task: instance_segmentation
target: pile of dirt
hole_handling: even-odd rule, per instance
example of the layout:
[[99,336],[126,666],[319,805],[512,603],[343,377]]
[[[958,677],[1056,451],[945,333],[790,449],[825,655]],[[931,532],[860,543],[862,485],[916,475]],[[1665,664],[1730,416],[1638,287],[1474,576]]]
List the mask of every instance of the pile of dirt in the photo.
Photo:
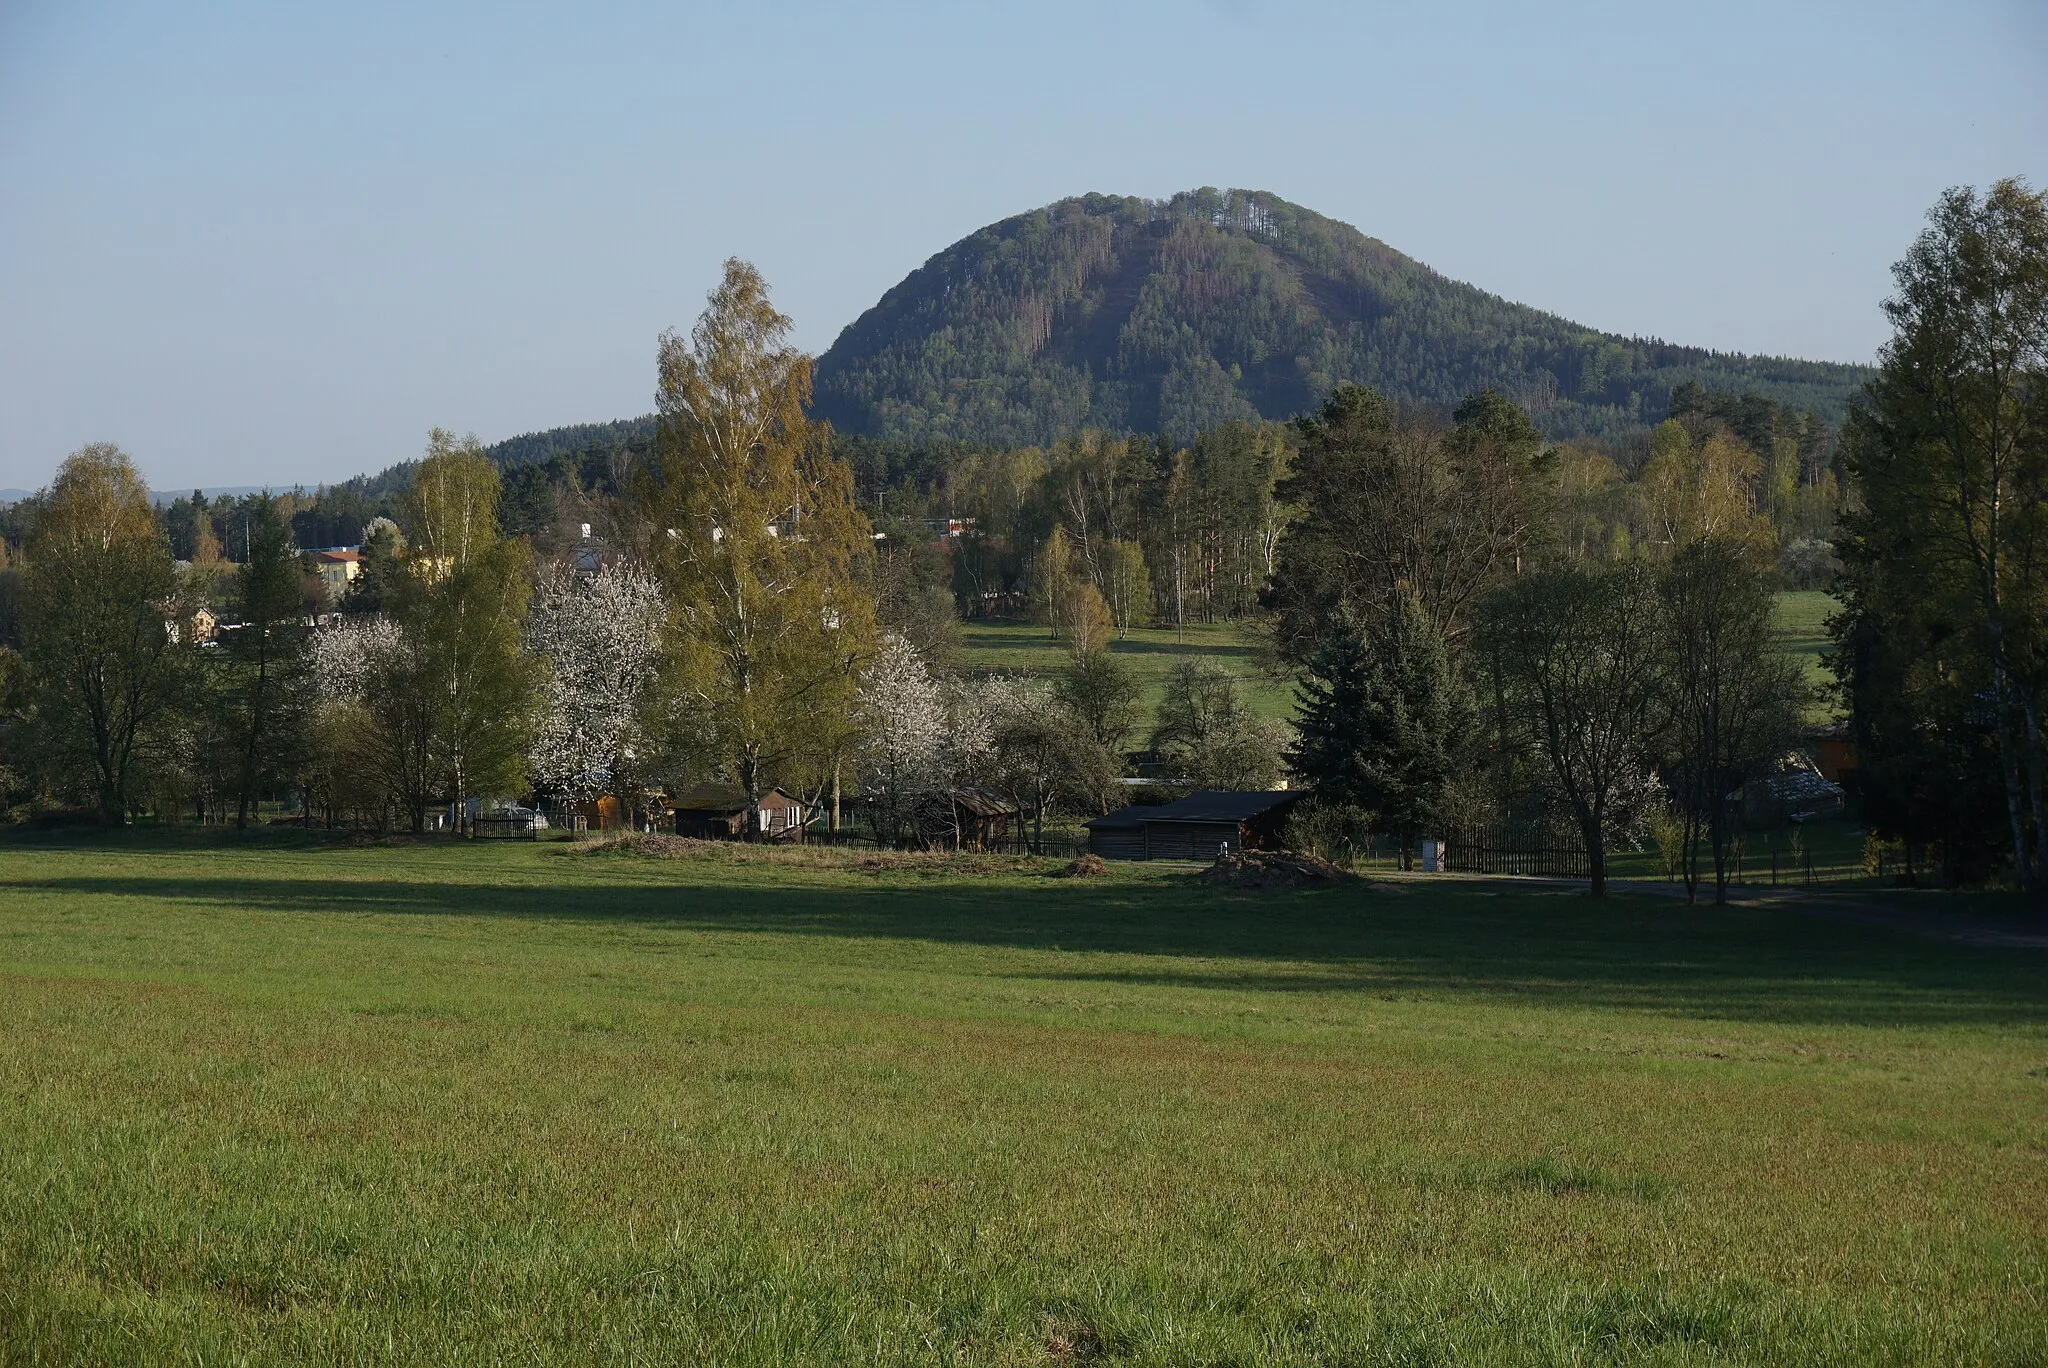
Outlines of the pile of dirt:
[[1295,852],[1243,851],[1220,856],[1216,862],[1197,876],[1200,882],[1216,886],[1267,889],[1310,887],[1355,880],[1356,876],[1317,856]]
[[1061,871],[1062,877],[1090,877],[1108,874],[1107,866],[1100,856],[1091,852],[1085,853],[1074,860]]

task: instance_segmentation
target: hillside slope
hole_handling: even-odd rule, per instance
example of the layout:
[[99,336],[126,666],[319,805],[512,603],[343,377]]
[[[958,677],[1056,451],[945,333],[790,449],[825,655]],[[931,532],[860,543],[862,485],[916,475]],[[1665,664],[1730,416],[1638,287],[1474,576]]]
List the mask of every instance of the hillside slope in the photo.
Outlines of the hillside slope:
[[1203,189],[1160,201],[1097,195],[1065,200],[985,227],[932,257],[844,330],[819,363],[816,411],[844,431],[899,439],[1044,444],[1086,427],[1170,433],[1182,438],[1231,418],[1286,418],[1315,405],[1334,383],[1360,380],[1406,400],[1447,407],[1480,388],[1494,388],[1523,403],[1553,437],[1611,435],[1661,418],[1672,387],[1688,380],[1762,395],[1834,418],[1869,371],[1859,366],[1733,355],[1601,333],[1447,278],[1355,229],[1263,192]]

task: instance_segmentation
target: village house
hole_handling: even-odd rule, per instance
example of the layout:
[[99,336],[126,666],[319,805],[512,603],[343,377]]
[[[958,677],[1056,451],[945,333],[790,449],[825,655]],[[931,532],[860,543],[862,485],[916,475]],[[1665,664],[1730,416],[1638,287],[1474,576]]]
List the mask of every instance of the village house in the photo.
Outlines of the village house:
[[331,599],[337,601],[346,595],[353,583],[362,574],[360,549],[352,547],[337,547],[306,552],[311,570],[319,576]]

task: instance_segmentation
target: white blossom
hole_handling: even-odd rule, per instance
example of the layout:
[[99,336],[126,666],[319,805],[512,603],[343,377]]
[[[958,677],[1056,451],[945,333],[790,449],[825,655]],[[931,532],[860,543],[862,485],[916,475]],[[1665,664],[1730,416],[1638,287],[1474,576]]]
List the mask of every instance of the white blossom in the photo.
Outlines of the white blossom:
[[863,740],[859,755],[858,782],[882,833],[892,837],[907,830],[923,802],[946,785],[951,755],[951,727],[945,700],[915,647],[901,635],[889,633],[865,674],[857,703]]
[[558,565],[542,572],[528,622],[528,650],[547,659],[550,667],[530,756],[536,780],[584,796],[607,787],[644,744],[642,707],[660,658],[666,611],[660,589],[650,575],[622,562],[584,577]]
[[323,702],[338,702],[361,698],[373,664],[401,646],[402,635],[397,623],[380,616],[367,619],[346,621],[317,630],[311,640],[311,656],[319,692]]

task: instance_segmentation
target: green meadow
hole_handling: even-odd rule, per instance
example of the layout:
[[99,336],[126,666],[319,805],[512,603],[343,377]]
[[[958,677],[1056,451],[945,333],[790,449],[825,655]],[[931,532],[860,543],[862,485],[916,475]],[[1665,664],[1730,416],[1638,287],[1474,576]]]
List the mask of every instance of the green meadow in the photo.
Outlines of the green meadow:
[[[1169,674],[1176,662],[1210,659],[1238,678],[1246,702],[1261,716],[1285,719],[1294,713],[1294,689],[1290,681],[1273,675],[1266,667],[1266,648],[1255,627],[1241,623],[1190,624],[1178,635],[1172,627],[1134,628],[1124,638],[1111,641],[1110,651],[1131,670],[1140,687],[1140,732],[1148,731]],[[1026,673],[1050,677],[1068,666],[1068,652],[1049,627],[1021,622],[972,622],[964,625],[960,666],[971,673]]]
[[[1266,647],[1256,628],[1245,623],[1190,624],[1179,636],[1170,626],[1134,629],[1110,648],[1133,672],[1141,686],[1140,715],[1146,726],[1159,701],[1170,669],[1180,660],[1210,658],[1238,677],[1248,703],[1262,716],[1285,719],[1294,715],[1293,684],[1269,670]],[[974,622],[963,626],[961,666],[974,673],[1056,673],[1067,664],[1066,652],[1049,628],[1033,624]],[[1810,682],[1817,690],[1833,683],[1821,664],[1821,652],[1829,647],[1824,620],[1838,608],[1834,599],[1823,591],[1792,591],[1778,595],[1776,622],[1783,650],[1802,659]],[[1818,698],[1811,713],[1814,721],[1830,720],[1837,712],[1834,703]]]
[[0,1364],[2026,1364],[2048,1362],[2048,953],[1977,949],[1796,914],[1466,885],[1357,884],[1295,893],[1220,892],[1160,866],[1071,880],[1034,861],[743,850],[667,858],[547,845],[341,844],[151,833],[0,838]]

